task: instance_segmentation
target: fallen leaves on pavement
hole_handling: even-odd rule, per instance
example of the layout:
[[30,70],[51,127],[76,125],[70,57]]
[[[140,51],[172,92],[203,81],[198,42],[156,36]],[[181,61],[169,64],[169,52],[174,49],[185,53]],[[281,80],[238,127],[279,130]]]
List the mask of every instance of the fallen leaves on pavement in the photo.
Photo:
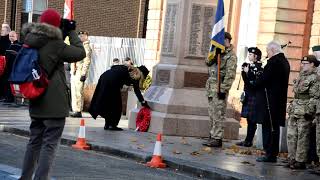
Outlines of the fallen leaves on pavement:
[[255,166],[255,164],[251,163],[248,161],[243,161],[240,163],[252,166]]
[[145,147],[144,144],[137,144],[137,148],[139,149],[143,149]]
[[130,140],[132,142],[137,142],[138,139],[133,137],[131,137]]
[[200,152],[196,151],[194,151],[190,153],[192,156],[197,156],[201,155]]

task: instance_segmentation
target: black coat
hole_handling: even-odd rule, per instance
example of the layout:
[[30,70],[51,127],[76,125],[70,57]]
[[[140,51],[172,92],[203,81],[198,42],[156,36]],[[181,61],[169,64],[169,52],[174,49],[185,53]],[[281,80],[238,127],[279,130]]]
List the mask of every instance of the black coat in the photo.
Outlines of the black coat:
[[9,35],[5,35],[7,36],[0,36],[0,55],[4,56],[6,52],[6,51],[9,47],[11,43],[9,39]]
[[6,78],[8,78],[10,73],[11,73],[13,64],[15,59],[17,55],[17,54],[22,47],[22,44],[18,41],[16,41],[12,43],[11,44],[7,50],[6,51],[6,58],[7,62],[6,66],[6,70],[5,74]]
[[257,95],[261,94],[261,91],[263,91],[263,88],[259,87],[257,83],[263,72],[262,63],[258,62],[256,62],[249,65],[249,70],[246,74],[243,70],[241,74],[244,82],[244,84],[245,100],[244,100],[241,113],[241,116],[252,122],[260,122],[258,119],[258,113],[256,108],[257,104]]
[[287,97],[288,85],[290,70],[290,66],[288,61],[282,52],[269,59],[265,67],[259,83],[266,91],[262,91],[257,96],[257,103],[258,119],[266,121],[270,119],[268,110],[267,105],[266,92],[267,91],[271,116],[273,122],[273,126],[285,126]]
[[121,90],[124,84],[129,86],[133,84],[135,94],[140,102],[145,101],[140,91],[139,86],[139,81],[131,78],[129,72],[128,67],[123,65],[115,65],[101,75],[99,79],[90,105],[89,112],[94,119],[99,115],[110,121],[111,126],[116,126],[121,118],[122,107]]

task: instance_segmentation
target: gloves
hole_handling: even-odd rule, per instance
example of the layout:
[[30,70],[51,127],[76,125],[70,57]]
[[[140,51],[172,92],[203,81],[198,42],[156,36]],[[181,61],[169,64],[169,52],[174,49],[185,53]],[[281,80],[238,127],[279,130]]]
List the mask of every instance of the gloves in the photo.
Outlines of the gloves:
[[220,93],[217,93],[219,101],[220,100],[225,100],[226,98],[226,93],[219,92]]
[[146,101],[142,101],[141,104],[142,106],[147,108],[150,109],[150,107]]
[[305,114],[304,117],[306,120],[313,120],[314,117],[310,114]]
[[84,82],[86,80],[86,76],[81,76],[80,79],[81,82]]

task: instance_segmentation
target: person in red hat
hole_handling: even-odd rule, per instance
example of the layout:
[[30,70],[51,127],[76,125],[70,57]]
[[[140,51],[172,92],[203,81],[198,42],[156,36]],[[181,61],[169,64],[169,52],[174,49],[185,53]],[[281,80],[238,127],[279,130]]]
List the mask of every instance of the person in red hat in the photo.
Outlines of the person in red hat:
[[[48,76],[49,83],[43,95],[36,99],[30,100],[29,113],[31,118],[30,133],[30,139],[27,145],[22,170],[21,180],[31,180],[35,170],[34,179],[50,179],[50,173],[55,155],[65,124],[65,119],[69,114],[69,109],[67,88],[64,70],[64,62],[74,62],[82,60],[86,55],[82,44],[75,31],[75,22],[64,20],[64,24],[60,30],[61,16],[55,9],[48,9],[41,14],[40,23],[29,23],[24,25],[22,29],[22,34],[25,38],[24,43],[30,47],[38,50],[39,57],[38,61]],[[65,44],[63,38],[65,34],[69,36],[70,45]]]

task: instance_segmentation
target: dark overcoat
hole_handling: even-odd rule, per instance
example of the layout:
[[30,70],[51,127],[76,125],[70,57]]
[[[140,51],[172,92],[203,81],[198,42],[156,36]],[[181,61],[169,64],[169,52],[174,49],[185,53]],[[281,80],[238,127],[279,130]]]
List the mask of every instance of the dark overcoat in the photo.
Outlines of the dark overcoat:
[[258,119],[263,121],[264,120],[270,120],[268,109],[267,102],[267,97],[268,97],[271,116],[272,121],[274,126],[285,126],[286,114],[287,97],[288,85],[290,70],[290,66],[288,61],[283,53],[278,53],[280,54],[275,55],[269,59],[265,67],[259,83],[265,90],[258,93],[260,93],[257,97],[257,103]]
[[144,99],[139,88],[139,81],[131,78],[130,76],[128,67],[124,65],[115,65],[101,75],[99,79],[90,105],[89,112],[94,119],[99,115],[104,118],[113,126],[117,126],[119,121],[121,117],[122,109],[122,105],[121,90],[124,84],[129,86],[133,84],[134,91],[140,103],[145,100]]

